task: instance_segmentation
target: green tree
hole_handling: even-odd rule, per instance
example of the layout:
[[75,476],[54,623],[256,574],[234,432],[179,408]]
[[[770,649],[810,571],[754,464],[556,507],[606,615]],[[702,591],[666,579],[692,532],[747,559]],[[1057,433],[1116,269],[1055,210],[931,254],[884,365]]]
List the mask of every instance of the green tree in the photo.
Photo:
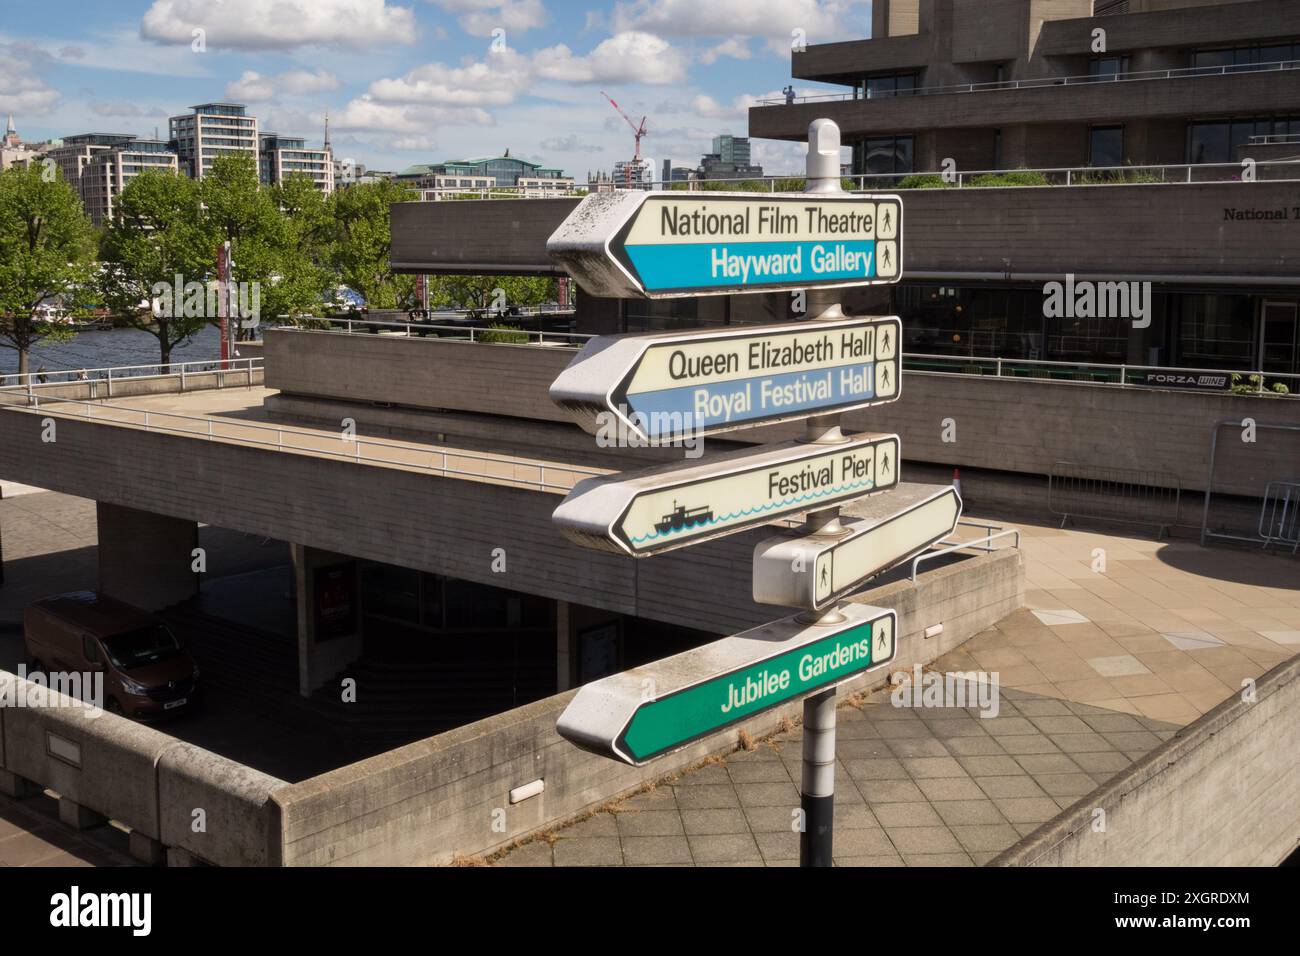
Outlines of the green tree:
[[431,306],[468,309],[478,312],[495,311],[499,305],[508,308],[512,306],[533,306],[557,299],[556,280],[542,277],[515,276],[451,275],[451,276],[429,276],[429,297]]
[[273,318],[284,316],[292,318],[316,312],[334,283],[335,278],[332,263],[332,242],[333,224],[327,199],[310,177],[295,173],[271,191],[273,203],[280,213],[274,240],[274,274],[262,289],[261,312]]
[[410,308],[414,303],[415,276],[394,274],[390,265],[391,232],[389,207],[392,203],[416,200],[416,192],[389,181],[353,185],[334,193],[330,200],[333,224],[332,263],[341,281],[361,295],[370,309]]
[[[132,327],[148,332],[158,339],[161,363],[170,363],[173,348],[189,339],[211,321],[206,305],[206,294],[201,308],[186,308],[185,296],[176,294],[176,284],[203,283],[205,289],[215,270],[216,231],[203,212],[198,182],[174,173],[147,172],[131,180],[124,188],[103,241],[101,286],[105,302]],[[166,294],[155,295],[155,287],[166,287]]]
[[95,233],[74,189],[57,174],[49,176],[44,165],[34,163],[24,167],[14,166],[0,174],[0,345],[18,350],[20,374],[29,371],[30,348],[43,337],[64,338],[70,333],[34,317],[34,311],[47,297],[60,296],[75,306],[87,292],[93,275]]
[[[200,195],[206,209],[206,219],[218,242],[230,241],[233,266],[230,278],[231,282],[255,284],[261,313],[261,299],[274,282],[288,235],[271,191],[260,187],[256,160],[245,155],[218,156],[200,184]],[[255,338],[260,315],[250,320],[236,322],[237,338]]]

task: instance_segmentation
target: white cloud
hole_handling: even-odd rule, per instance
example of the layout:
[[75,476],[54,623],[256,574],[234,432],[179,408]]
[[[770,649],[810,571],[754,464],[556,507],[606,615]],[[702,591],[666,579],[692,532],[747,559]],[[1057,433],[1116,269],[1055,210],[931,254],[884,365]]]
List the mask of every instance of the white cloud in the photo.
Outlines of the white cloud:
[[[615,4],[614,23],[616,30],[644,30],[667,36],[738,36],[770,38],[789,37],[793,29],[803,30],[809,42],[826,42],[839,37],[844,30],[851,29],[849,14],[854,6],[861,8],[864,4],[853,0],[696,0],[632,0]],[[869,32],[869,16],[851,36],[860,36]],[[860,12],[853,20],[863,20]]]
[[747,117],[748,109],[757,103],[758,98],[747,94],[741,94],[733,99],[730,104],[721,104],[712,97],[707,95],[696,95],[692,101],[691,107],[694,114],[702,118],[715,119],[734,119]]
[[255,71],[244,71],[238,80],[227,84],[224,95],[233,100],[254,102],[272,99],[277,93],[293,95],[306,95],[338,89],[339,83],[337,78],[327,70],[321,69],[314,73],[303,71],[290,71],[275,77],[265,76]]
[[485,61],[471,63],[461,67],[449,67],[440,63],[431,63],[415,68],[400,78],[375,80],[368,89],[374,99],[389,103],[426,103],[462,106],[496,106],[509,104],[528,87],[530,80],[530,64],[520,54],[509,50],[489,55]]
[[38,70],[48,64],[49,57],[37,47],[23,42],[0,43],[0,112],[26,114],[46,114],[59,104],[61,97],[59,92],[47,86],[38,74]]
[[144,118],[165,118],[170,114],[160,106],[146,107],[127,101],[107,101],[91,103],[91,110],[97,115],[105,117]]
[[465,32],[477,36],[491,36],[494,30],[499,28],[508,32],[522,32],[542,26],[549,20],[541,0],[429,0],[448,13],[458,17],[458,22]]
[[141,36],[161,43],[192,44],[195,30],[203,29],[208,49],[284,50],[307,46],[365,48],[394,43],[411,43],[415,38],[415,19],[409,8],[389,6],[386,0],[221,0],[155,0],[140,22]]
[[586,56],[575,56],[569,48],[562,44],[533,53],[533,65],[536,75],[545,79],[584,83],[627,83],[670,84],[684,81],[686,74],[686,59],[664,39],[645,32],[628,31],[619,33],[601,43]]
[[541,149],[554,152],[569,153],[599,153],[604,151],[604,147],[596,144],[584,141],[575,134],[570,134],[563,137],[550,137],[542,140],[539,144]]
[[489,126],[495,123],[490,113],[475,107],[420,106],[382,103],[366,94],[351,100],[339,115],[331,117],[331,127],[343,130],[359,130],[422,135],[440,125],[462,125]]
[[700,58],[701,62],[707,65],[711,65],[724,56],[746,61],[751,58],[751,51],[745,39],[740,37],[732,37],[704,51]]
[[389,141],[388,146],[393,149],[402,150],[416,150],[428,152],[438,148],[436,140],[432,137],[423,135],[396,137]]

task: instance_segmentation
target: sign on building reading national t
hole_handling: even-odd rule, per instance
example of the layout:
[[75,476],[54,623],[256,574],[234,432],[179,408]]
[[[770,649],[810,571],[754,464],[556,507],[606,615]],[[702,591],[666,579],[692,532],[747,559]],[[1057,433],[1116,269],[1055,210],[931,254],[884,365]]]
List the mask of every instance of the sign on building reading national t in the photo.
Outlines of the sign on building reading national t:
[[893,488],[898,482],[899,439],[896,435],[861,433],[841,442],[821,444],[793,441],[722,455],[699,464],[662,466],[635,473],[586,479],[578,483],[553,513],[553,523],[572,541],[588,548],[644,556],[710,540],[787,516]]
[[672,297],[893,283],[901,277],[902,237],[902,200],[896,195],[772,194],[665,191],[654,193],[638,190],[594,193],[586,197],[548,239],[547,253],[564,266],[589,294],[612,297]]
[[599,434],[613,422],[644,443],[659,444],[747,427],[857,409],[899,398],[901,322],[896,317],[807,322],[752,328],[601,337],[591,340],[551,386],[549,396],[591,434]]

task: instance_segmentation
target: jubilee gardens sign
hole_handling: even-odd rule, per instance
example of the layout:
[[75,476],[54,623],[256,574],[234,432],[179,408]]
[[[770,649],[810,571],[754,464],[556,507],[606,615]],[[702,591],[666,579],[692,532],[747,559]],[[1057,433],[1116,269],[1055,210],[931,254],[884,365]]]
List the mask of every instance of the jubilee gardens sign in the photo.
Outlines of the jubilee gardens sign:
[[[776,422],[808,420],[806,438],[578,483],[553,514],[554,525],[575,544],[642,558],[803,514],[803,526],[762,541],[754,551],[754,601],[798,610],[802,613],[582,686],[557,723],[557,732],[578,746],[625,763],[640,765],[796,698],[804,701],[801,862],[809,866],[831,865],[835,687],[894,658],[898,636],[895,611],[840,601],[874,575],[922,551],[954,530],[962,507],[954,489],[945,489],[879,519],[840,522],[839,505],[897,487],[901,448],[897,434],[841,434],[839,415],[898,399],[900,392],[901,323],[897,317],[847,317],[837,305],[812,320],[777,325],[593,338],[553,384],[550,397],[593,435],[612,418],[640,443],[659,445]],[[662,298],[897,282],[902,273],[903,209],[898,196],[846,195],[839,190],[839,129],[827,119],[810,125],[807,193],[772,195],[627,191],[588,195],[552,235],[547,248],[588,293],[601,296]]]

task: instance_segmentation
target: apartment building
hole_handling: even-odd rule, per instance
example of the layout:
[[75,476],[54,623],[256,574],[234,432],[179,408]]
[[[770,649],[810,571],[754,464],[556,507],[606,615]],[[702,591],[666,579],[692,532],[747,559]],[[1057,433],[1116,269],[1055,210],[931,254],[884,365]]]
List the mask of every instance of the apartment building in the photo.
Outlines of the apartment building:
[[181,170],[193,178],[201,180],[210,169],[215,158],[222,155],[247,155],[257,163],[260,157],[260,147],[257,117],[248,116],[245,105],[229,103],[209,103],[193,106],[190,113],[174,116],[169,119],[170,140],[175,144]]
[[86,133],[62,138],[61,145],[50,148],[46,155],[56,164],[63,178],[76,189],[86,211],[96,225],[102,225],[112,219],[117,198],[130,180],[146,171],[176,172],[178,168],[178,156],[169,143],[158,140],[140,139],[131,134]]
[[573,191],[574,179],[563,175],[563,170],[544,167],[540,164],[510,156],[508,149],[503,156],[453,160],[435,164],[416,164],[396,175],[397,182],[419,190],[427,198],[466,192],[478,192],[495,188],[518,190],[528,198],[565,194]]
[[328,194],[335,189],[335,164],[330,147],[309,148],[302,137],[285,137],[272,132],[259,134],[259,176],[262,183],[268,185],[279,185],[290,175],[304,175],[310,178],[318,190]]

